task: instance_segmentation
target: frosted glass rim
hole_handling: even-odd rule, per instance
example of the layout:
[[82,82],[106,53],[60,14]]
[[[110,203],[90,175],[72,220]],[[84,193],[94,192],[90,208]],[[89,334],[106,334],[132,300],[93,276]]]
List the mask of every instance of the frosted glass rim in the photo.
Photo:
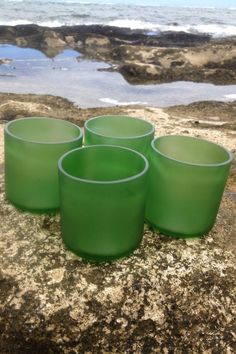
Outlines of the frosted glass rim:
[[[43,117],[25,117],[21,118],[15,119],[7,123],[4,129],[7,134],[13,138],[20,141],[33,144],[46,145],[55,145],[71,143],[81,139],[83,137],[83,133],[81,128],[77,125],[66,120],[57,118]],[[65,140],[61,141],[48,142],[40,141],[36,141],[22,138],[14,134],[9,130],[10,126],[16,122],[21,121],[23,121],[30,120],[32,121],[35,120],[59,121],[71,126],[73,126],[78,130],[79,134],[78,136],[72,139]]]
[[[84,126],[85,129],[91,133],[95,135],[100,136],[105,138],[116,139],[122,139],[126,140],[131,139],[137,139],[145,137],[155,133],[155,128],[153,124],[141,118],[124,115],[101,115],[103,116],[99,116],[93,117],[85,121]],[[127,136],[123,137],[119,136],[112,136],[104,134],[99,133],[94,130],[93,129],[88,127],[88,124],[92,121],[102,118],[109,119],[113,119],[108,117],[122,117],[137,121],[141,121],[141,122],[145,123],[150,126],[151,130],[148,132],[144,134],[132,136]]]
[[[149,167],[149,163],[146,157],[140,153],[132,149],[124,147],[122,147],[114,145],[88,145],[90,146],[85,146],[77,148],[74,149],[67,152],[63,155],[60,158],[58,162],[58,167],[61,173],[68,177],[69,178],[79,182],[85,182],[83,183],[93,184],[108,185],[124,183],[129,182],[133,180],[135,180],[143,176],[147,172]],[[62,165],[64,158],[76,151],[78,151],[88,149],[93,149],[96,148],[100,148],[98,149],[107,148],[112,148],[129,151],[137,155],[143,159],[144,163],[144,167],[142,171],[132,176],[126,178],[115,180],[109,181],[97,180],[93,180],[81,178],[72,175],[65,171],[65,170]]]
[[[231,163],[233,159],[233,154],[227,149],[221,145],[205,139],[194,137],[183,135],[167,135],[163,136],[157,137],[152,140],[151,145],[152,149],[160,155],[172,161],[186,165],[194,166],[199,167],[218,167],[226,165]],[[214,145],[220,148],[225,151],[228,155],[228,159],[222,162],[218,163],[193,163],[178,159],[176,159],[172,157],[167,155],[159,150],[155,145],[156,141],[164,138],[169,138],[171,137],[186,138],[190,140],[194,140],[201,141]]]

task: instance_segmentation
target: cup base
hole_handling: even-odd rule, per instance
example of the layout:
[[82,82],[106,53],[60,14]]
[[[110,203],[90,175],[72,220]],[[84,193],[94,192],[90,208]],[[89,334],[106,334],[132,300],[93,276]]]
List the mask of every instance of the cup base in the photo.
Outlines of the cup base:
[[149,219],[145,219],[145,222],[149,225],[155,230],[159,232],[164,235],[169,236],[173,238],[179,239],[183,239],[198,238],[203,237],[212,229],[210,228],[203,232],[194,233],[188,234],[181,233],[179,232],[175,232],[165,229],[161,228],[148,220]]
[[9,203],[21,211],[26,212],[28,212],[32,214],[57,214],[59,212],[60,208],[58,207],[54,208],[42,209],[33,209],[22,206],[14,202],[13,202],[8,198],[6,198]]
[[116,260],[130,256],[138,247],[139,245],[139,243],[136,247],[129,250],[125,252],[121,253],[117,255],[107,256],[93,255],[83,252],[76,250],[76,251],[67,246],[64,241],[66,248],[77,256],[81,258],[85,261],[87,261],[93,263],[111,262]]

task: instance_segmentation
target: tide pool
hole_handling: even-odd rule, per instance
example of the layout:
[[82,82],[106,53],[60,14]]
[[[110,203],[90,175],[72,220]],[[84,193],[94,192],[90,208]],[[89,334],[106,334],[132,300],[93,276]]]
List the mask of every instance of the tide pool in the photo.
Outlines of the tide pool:
[[15,46],[7,45],[0,45],[0,58],[7,58],[13,60],[9,63],[0,65],[0,92],[19,93],[49,94],[64,97],[74,102],[82,108],[137,104],[163,107],[181,104],[187,104],[198,101],[210,100],[223,101],[231,101],[235,100],[236,94],[236,85],[220,86],[216,86],[211,84],[187,82],[176,82],[163,84],[147,85],[131,85],[124,79],[122,75],[116,72],[108,72],[102,70],[110,67],[107,63],[85,59],[78,52],[71,50],[66,50],[57,55],[55,58],[49,58],[39,51],[28,48],[19,48]]

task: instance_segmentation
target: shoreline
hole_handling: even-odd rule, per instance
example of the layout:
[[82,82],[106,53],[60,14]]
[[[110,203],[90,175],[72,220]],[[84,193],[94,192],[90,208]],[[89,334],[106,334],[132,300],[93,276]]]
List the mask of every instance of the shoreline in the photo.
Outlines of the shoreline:
[[236,98],[236,85],[215,85],[207,83],[199,83],[188,81],[180,81],[168,83],[156,84],[147,83],[137,85],[127,82],[118,72],[113,70],[114,66],[98,59],[90,59],[72,49],[63,49],[58,55],[53,58],[48,58],[40,51],[35,49],[25,48],[6,44],[0,46],[0,52],[3,58],[9,59],[0,59],[0,74],[1,78],[0,83],[0,92],[10,92],[20,94],[26,93],[52,95],[66,98],[73,102],[82,108],[137,104],[142,105],[148,105],[156,107],[168,107],[180,104],[188,104],[193,102],[215,100],[215,101],[230,102]]
[[188,81],[223,85],[236,84],[236,37],[229,37],[218,39],[212,38],[208,35],[194,34],[183,32],[163,32],[156,35],[149,35],[144,31],[125,28],[96,25],[88,25],[53,27],[41,27],[37,25],[19,25],[17,26],[0,26],[0,44],[9,44],[16,45],[22,48],[33,48],[39,50],[49,57],[52,58],[65,49],[71,49],[81,53],[84,58],[102,61],[112,66],[106,70],[121,73],[127,82],[137,85],[142,84],[170,83],[176,81]]
[[[132,105],[105,107],[82,108],[66,98],[51,95],[29,94],[0,93],[0,124],[8,121],[22,117],[39,116],[66,119],[82,127],[87,119],[95,116],[112,114],[131,115],[138,116],[145,119],[149,119],[155,123],[156,129],[159,136],[161,132],[169,134],[175,133],[188,134],[192,134],[193,136],[204,137],[215,140],[223,139],[221,135],[224,135],[224,139],[228,148],[235,150],[234,141],[236,137],[236,100],[232,102],[208,101],[201,101],[192,103],[185,105],[177,105],[163,108],[146,105]],[[154,115],[162,117],[159,121]]]

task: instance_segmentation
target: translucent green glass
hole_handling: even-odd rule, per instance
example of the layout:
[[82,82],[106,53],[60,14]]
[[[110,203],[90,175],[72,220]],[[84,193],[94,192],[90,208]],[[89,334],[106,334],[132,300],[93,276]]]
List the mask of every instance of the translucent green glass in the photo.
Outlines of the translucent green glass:
[[94,261],[107,261],[128,255],[138,246],[142,238],[143,232],[146,190],[146,178],[148,167],[148,161],[140,154],[130,149],[114,146],[99,145],[80,148],[67,153],[59,161],[59,169],[61,208],[61,222],[63,239],[68,248],[78,255],[86,259]]
[[142,119],[126,116],[113,115],[109,116],[100,116],[92,118],[85,122],[85,145],[98,145],[102,144],[115,145],[127,147],[137,151],[147,156],[149,151],[151,142],[154,136],[154,126],[150,123]]
[[69,122],[63,120],[50,118],[33,117],[31,118],[24,118],[15,120],[8,123],[5,128],[5,180],[6,196],[9,201],[16,206],[22,209],[38,213],[55,211],[59,208],[59,198],[58,175],[57,163],[59,158],[66,152],[82,145],[82,133],[79,127]]
[[149,159],[150,165],[148,176],[148,188],[146,210],[146,218],[148,222],[165,234],[178,237],[199,236],[208,232],[214,224],[217,214],[232,160],[232,154],[222,147],[218,145],[205,140],[183,136],[164,136],[153,140]]

